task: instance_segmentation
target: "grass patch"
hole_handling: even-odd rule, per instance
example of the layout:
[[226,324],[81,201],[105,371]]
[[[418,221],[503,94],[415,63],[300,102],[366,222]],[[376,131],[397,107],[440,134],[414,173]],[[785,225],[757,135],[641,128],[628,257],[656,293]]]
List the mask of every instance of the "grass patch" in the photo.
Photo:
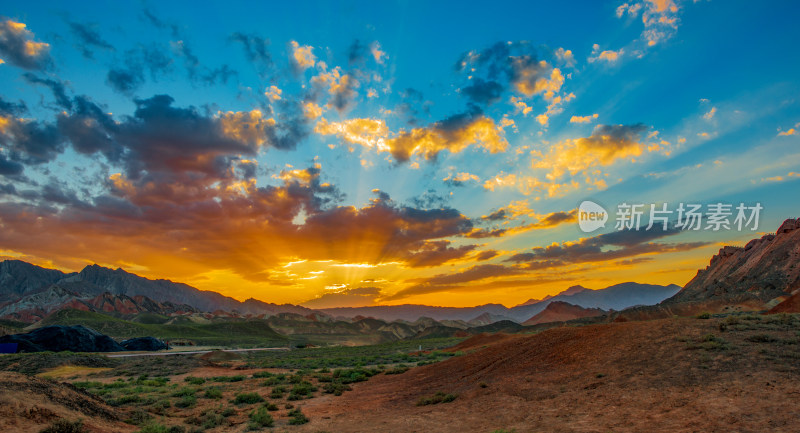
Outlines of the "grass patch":
[[454,401],[458,396],[454,394],[450,394],[440,391],[429,397],[422,397],[417,401],[416,406],[423,406],[444,403],[448,403]]
[[256,393],[239,393],[234,397],[233,403],[239,405],[246,405],[259,403],[264,402],[263,397]]
[[288,412],[289,417],[288,425],[300,425],[308,423],[309,419],[305,416],[299,408],[292,410]]
[[72,421],[67,420],[63,419],[58,419],[52,424],[46,428],[40,431],[40,433],[83,433],[87,432],[83,424],[82,420]]

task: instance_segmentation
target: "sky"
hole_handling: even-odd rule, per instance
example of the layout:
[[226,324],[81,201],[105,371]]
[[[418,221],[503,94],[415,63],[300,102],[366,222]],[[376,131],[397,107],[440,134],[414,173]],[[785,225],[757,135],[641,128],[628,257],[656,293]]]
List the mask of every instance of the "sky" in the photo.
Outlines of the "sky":
[[[320,307],[413,304],[464,306],[499,303],[510,306],[557,293],[575,284],[597,290],[620,282],[685,285],[723,245],[739,245],[775,230],[784,219],[800,216],[800,82],[796,2],[695,1],[651,0],[620,2],[206,2],[3,2],[0,20],[0,256],[73,272],[94,263],[154,278],[166,278],[234,297]],[[582,205],[587,200],[601,206],[607,222],[583,231]],[[699,225],[687,224],[689,208],[701,217]],[[638,209],[642,220],[625,218]]]

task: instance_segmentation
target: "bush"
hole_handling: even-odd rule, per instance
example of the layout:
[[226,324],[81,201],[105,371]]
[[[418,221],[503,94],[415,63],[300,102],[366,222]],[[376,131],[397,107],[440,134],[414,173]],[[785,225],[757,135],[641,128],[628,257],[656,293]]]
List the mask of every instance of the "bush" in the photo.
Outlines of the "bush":
[[329,394],[333,394],[337,396],[341,396],[344,391],[348,391],[352,389],[349,385],[346,385],[339,382],[333,382],[327,383],[323,386],[323,391]]
[[263,402],[264,400],[259,394],[255,393],[241,393],[236,395],[233,402],[236,404],[254,404]]
[[703,320],[712,318],[711,317],[711,314],[708,312],[704,312],[699,314],[695,317],[698,319],[703,319]]
[[52,424],[48,427],[40,431],[40,433],[83,433],[87,430],[84,428],[82,420],[73,421],[69,421],[64,419],[58,419]]
[[228,417],[236,415],[237,411],[233,408],[229,407],[225,409],[224,409],[221,414],[224,417]]
[[189,376],[184,379],[184,381],[192,385],[201,385],[205,383],[207,381],[203,378],[196,377],[190,376]]
[[309,419],[303,414],[299,408],[292,410],[288,413],[290,418],[288,424],[291,425],[301,425],[309,422]]
[[281,386],[277,386],[272,389],[269,397],[273,399],[279,399],[283,397],[285,392],[285,388]]
[[250,420],[254,423],[261,427],[272,427],[274,423],[273,417],[270,415],[265,407],[261,407],[250,413]]
[[182,426],[172,426],[168,427],[158,423],[153,422],[146,425],[141,428],[137,433],[184,433],[186,429]]
[[212,387],[205,390],[204,397],[210,399],[221,399],[223,396],[221,389],[214,387]]
[[191,408],[195,406],[197,402],[197,398],[192,395],[187,395],[183,397],[180,400],[175,403],[175,407],[187,409],[185,408]]
[[439,391],[432,396],[427,397],[423,397],[418,400],[416,404],[418,406],[422,406],[443,403],[448,403],[454,401],[458,396],[454,394],[447,394],[443,392]]
[[275,374],[265,371],[260,371],[262,372],[257,372],[252,375],[253,378],[266,378],[271,377]]
[[277,405],[273,403],[268,403],[263,406],[269,411],[278,411],[279,409]]
[[243,375],[236,375],[232,376],[220,376],[212,377],[208,379],[209,381],[220,382],[238,382],[243,381],[246,377]]

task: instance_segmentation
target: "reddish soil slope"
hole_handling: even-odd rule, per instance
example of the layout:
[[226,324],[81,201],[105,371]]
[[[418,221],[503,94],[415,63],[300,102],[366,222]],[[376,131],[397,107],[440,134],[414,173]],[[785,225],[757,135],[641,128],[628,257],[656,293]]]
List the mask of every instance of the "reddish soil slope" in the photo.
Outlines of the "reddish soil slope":
[[[669,319],[646,322],[631,322],[551,329],[536,335],[510,339],[440,363],[413,369],[401,375],[378,376],[339,397],[323,397],[305,402],[303,410],[313,420],[299,430],[306,432],[326,431],[347,432],[489,432],[500,429],[522,432],[677,432],[722,431],[758,432],[767,428],[772,432],[793,432],[800,423],[800,412],[786,409],[800,405],[800,372],[793,357],[799,355],[793,346],[749,342],[761,328],[734,332],[732,324],[722,333],[719,320]],[[417,400],[440,391],[459,395],[452,403],[416,407]],[[795,339],[800,322],[796,320],[776,333],[778,339]]]
[[533,325],[543,323],[566,321],[580,318],[601,316],[606,313],[602,309],[594,308],[585,308],[562,301],[556,301],[549,304],[546,309],[532,317],[523,323],[523,325]]

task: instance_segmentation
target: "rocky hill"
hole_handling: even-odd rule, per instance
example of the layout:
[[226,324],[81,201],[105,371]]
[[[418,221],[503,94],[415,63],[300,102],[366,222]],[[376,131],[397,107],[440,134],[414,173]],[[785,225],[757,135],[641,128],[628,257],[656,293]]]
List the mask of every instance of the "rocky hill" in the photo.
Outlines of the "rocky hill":
[[560,322],[567,321],[580,318],[602,316],[607,312],[597,308],[585,308],[562,301],[556,301],[551,303],[541,312],[532,317],[523,323],[523,325],[534,325],[543,323]]
[[743,247],[724,246],[711,260],[706,268],[698,271],[697,275],[677,294],[663,303],[672,304],[690,301],[698,301],[731,297],[746,294],[766,302],[783,295],[789,294],[800,289],[800,219],[788,219],[780,226],[775,234],[768,234],[758,239],[753,239]]

